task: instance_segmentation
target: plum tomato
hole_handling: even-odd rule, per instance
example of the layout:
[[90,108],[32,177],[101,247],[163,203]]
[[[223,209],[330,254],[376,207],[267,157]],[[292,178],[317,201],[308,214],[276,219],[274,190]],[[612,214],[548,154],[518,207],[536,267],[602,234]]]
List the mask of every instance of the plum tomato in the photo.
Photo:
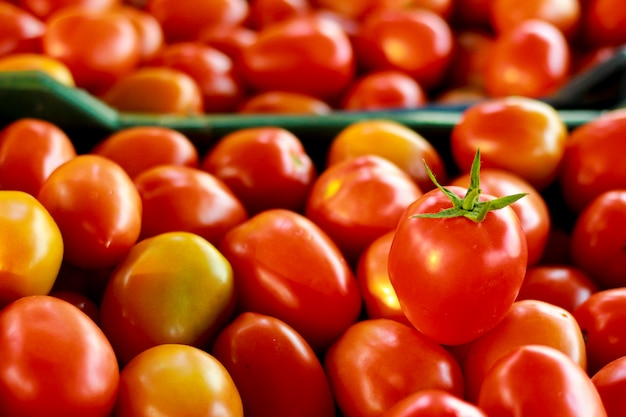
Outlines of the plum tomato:
[[411,176],[424,193],[435,187],[427,174],[424,164],[428,166],[440,183],[445,183],[447,179],[446,167],[442,157],[437,149],[422,135],[407,126],[395,121],[375,118],[351,123],[339,131],[332,139],[326,155],[326,165],[329,166],[349,158],[370,154],[378,155],[389,160],[397,165]]
[[568,138],[568,130],[564,121],[554,107],[539,100],[527,97],[515,96],[511,97],[493,98],[473,104],[462,113],[460,119],[451,130],[450,146],[453,159],[459,170],[464,173],[469,172],[476,150],[480,148],[483,168],[498,168],[507,170],[520,176],[541,192],[557,179]]
[[497,33],[501,33],[509,29],[526,20],[537,19],[549,22],[562,32],[569,39],[573,39],[577,32],[582,16],[582,8],[581,4],[587,1],[575,0],[528,0],[521,2],[514,0],[493,0],[490,9],[490,21],[492,26]]
[[[134,126],[132,127],[124,128],[110,134],[103,139],[92,149],[90,153],[108,158],[119,164],[132,179],[142,172],[158,165],[178,165],[196,168],[199,164],[199,152],[189,137],[179,131],[164,126]],[[141,158],[136,157],[141,154]]]
[[0,409],[0,413],[7,417],[32,417],[46,415],[52,417],[77,417],[82,416],[105,417],[110,416],[115,403],[119,384],[119,366],[111,345],[99,327],[84,313],[75,306],[64,300],[48,295],[30,295],[17,300],[0,311]]
[[236,288],[238,312],[250,311],[268,315],[281,319],[300,333],[316,352],[321,353],[353,323],[358,319],[361,311],[361,298],[356,280],[350,267],[334,242],[314,223],[303,215],[284,209],[269,209],[257,214],[228,232],[218,247],[232,265]]
[[575,218],[570,243],[570,251],[573,264],[577,266],[602,288],[626,287],[626,190],[620,189],[602,193],[589,203],[586,208]]
[[573,417],[606,417],[607,415],[599,395],[589,376],[573,361],[565,354],[552,347],[541,345],[524,345],[511,350],[495,363],[486,376],[481,389],[477,404],[489,417],[501,417],[515,415],[524,415],[542,417],[562,416]]
[[282,91],[267,91],[261,93],[255,94],[244,99],[237,111],[243,114],[306,114],[319,115],[331,113],[333,109],[330,104],[316,97],[306,94]]
[[26,117],[19,119],[6,125],[0,132],[0,189],[24,191],[36,197],[42,185],[54,169],[75,157],[77,153],[72,141],[60,127],[46,120]]
[[0,230],[2,230],[2,252],[0,260],[0,308],[24,296],[31,295],[43,295],[49,293],[53,286],[62,263],[64,251],[63,237],[59,228],[50,214],[46,209],[34,196],[22,191],[1,190],[0,195]]
[[345,417],[372,417],[379,416],[396,403],[411,394],[427,389],[441,389],[459,398],[463,396],[463,376],[459,365],[448,351],[412,327],[393,320],[380,318],[361,320],[348,328],[327,351],[324,357],[324,365],[337,405]]
[[592,375],[591,379],[601,398],[604,406],[607,412],[608,417],[618,417],[623,415],[626,410],[626,397],[623,395],[626,388],[626,356],[622,356],[605,365],[596,373]]
[[125,364],[139,353],[155,345],[169,343],[183,343],[207,349],[220,330],[231,318],[234,305],[234,285],[231,265],[216,248],[206,240],[195,234],[187,232],[169,232],[145,239],[137,243],[120,262],[109,278],[101,304],[101,326],[116,352],[120,362]]
[[527,266],[528,249],[525,236],[517,216],[509,205],[525,195],[521,194],[497,198],[480,192],[480,154],[477,150],[472,169],[472,179],[468,188],[453,186],[446,188],[437,183],[438,188],[428,192],[408,206],[397,225],[388,260],[389,277],[405,314],[416,329],[441,344],[457,345],[469,342],[496,326],[504,317],[517,297]]
[[83,154],[71,159],[54,170],[40,188],[37,198],[52,216],[62,233],[64,245],[64,260],[77,266],[89,269],[108,267],[117,263],[137,241],[141,228],[141,220],[142,204],[140,195],[133,182],[120,165],[106,158],[97,155]]
[[292,417],[297,416],[322,417],[335,417],[335,404],[326,375],[320,361],[313,350],[300,334],[284,322],[274,317],[252,312],[244,312],[233,320],[218,336],[210,352],[227,369],[239,391],[242,401],[245,415],[254,416]]
[[438,389],[424,389],[409,395],[395,404],[383,413],[380,417],[423,417],[436,416],[459,417],[488,417],[483,411],[475,405],[444,390]]
[[163,416],[201,415],[214,417],[243,417],[243,406],[237,387],[228,372],[220,362],[207,352],[192,346],[181,344],[164,344],[147,349],[122,368],[120,375],[119,392],[114,411],[115,417],[147,417],[156,415]]
[[61,84],[68,87],[75,87],[75,82],[71,71],[63,62],[58,59],[43,54],[35,53],[17,53],[4,56],[0,56],[0,71],[39,71],[44,73],[49,77]]
[[26,10],[44,20],[48,18],[57,11],[66,8],[81,8],[96,12],[100,12],[109,10],[119,5],[123,1],[117,0],[14,0],[17,4]]
[[0,56],[5,56],[16,53],[37,53],[42,51],[42,37],[48,27],[45,22],[31,13],[15,4],[4,1],[0,3]]
[[364,155],[347,159],[327,167],[313,183],[306,202],[305,215],[322,229],[334,241],[351,264],[355,264],[361,254],[370,243],[387,232],[394,230],[406,208],[423,194],[421,190],[408,174],[389,160],[375,155]]

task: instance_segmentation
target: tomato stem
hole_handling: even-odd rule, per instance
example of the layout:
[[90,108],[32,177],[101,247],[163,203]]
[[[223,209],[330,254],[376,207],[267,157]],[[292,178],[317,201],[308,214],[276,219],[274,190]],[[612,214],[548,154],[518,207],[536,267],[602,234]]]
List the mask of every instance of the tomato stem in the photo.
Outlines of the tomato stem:
[[493,210],[501,209],[512,204],[526,195],[528,193],[520,193],[502,197],[487,201],[479,201],[481,192],[480,185],[480,151],[477,149],[471,168],[470,175],[470,182],[465,196],[461,198],[455,193],[439,184],[434,175],[424,160],[424,163],[428,176],[438,189],[442,192],[449,198],[453,205],[451,208],[445,209],[435,213],[423,213],[414,215],[413,217],[422,218],[446,218],[465,217],[477,223],[483,221],[488,213]]

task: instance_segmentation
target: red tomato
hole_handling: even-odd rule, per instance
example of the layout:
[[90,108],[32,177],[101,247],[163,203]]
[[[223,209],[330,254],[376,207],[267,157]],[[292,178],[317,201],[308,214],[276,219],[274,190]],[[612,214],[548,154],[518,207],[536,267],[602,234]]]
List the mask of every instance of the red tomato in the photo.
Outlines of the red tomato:
[[[94,94],[100,94],[122,77],[128,74],[138,66],[141,54],[139,35],[130,19],[121,13],[113,12],[98,12],[74,8],[66,8],[53,13],[47,21],[47,29],[43,37],[43,49],[46,54],[61,61],[69,68],[73,75],[77,86],[85,89]],[[101,58],[106,55],[106,59]]]
[[41,41],[42,37],[46,30],[47,26],[43,21],[25,10],[17,6],[7,2],[0,2],[0,56],[3,56],[15,53],[38,52],[42,50]]
[[556,180],[568,138],[567,126],[555,108],[541,101],[526,97],[506,97],[491,99],[474,104],[462,113],[461,118],[452,129],[450,147],[453,159],[461,172],[469,172],[476,149],[480,149],[483,167],[505,169],[522,177],[538,190],[542,191]]
[[[190,138],[178,131],[170,128],[158,126],[136,126],[119,130],[106,137],[93,148],[91,153],[109,158],[120,165],[132,179],[142,172],[155,166],[168,164],[192,167],[199,167],[199,154]],[[136,157],[141,154],[141,158]]]
[[38,194],[39,190],[52,171],[62,164],[68,161],[76,156],[76,151],[71,140],[63,130],[56,125],[47,121],[33,118],[22,118],[5,126],[0,132],[0,189],[24,191],[34,196]]
[[501,33],[509,29],[526,20],[537,19],[549,22],[562,32],[566,37],[572,39],[578,29],[582,14],[581,11],[581,0],[527,0],[523,2],[512,0],[493,0],[490,9],[491,13],[490,17],[492,26],[496,32]]
[[382,70],[372,72],[364,75],[355,81],[347,91],[343,99],[341,106],[343,110],[375,110],[413,108],[419,107],[424,105],[429,101],[425,91],[419,83],[404,72],[397,70]]
[[246,220],[248,216],[244,206],[228,187],[218,178],[198,168],[173,165],[161,165],[148,169],[135,177],[134,182],[142,201],[141,237],[145,238],[172,231],[185,231],[196,233],[216,246],[230,229]]
[[247,0],[215,0],[198,2],[197,0],[146,0],[146,10],[157,18],[161,25],[168,43],[183,41],[195,41],[202,30],[207,27],[222,25],[232,26],[240,24],[248,17],[249,7]]
[[[526,271],[528,253],[526,239],[517,216],[511,207],[499,203],[493,203],[495,197],[480,193],[478,174],[478,166],[474,165],[471,188],[453,187],[442,190],[438,188],[428,192],[409,206],[398,223],[388,258],[390,279],[404,312],[411,323],[421,332],[439,343],[453,345],[469,342],[492,328],[503,319],[516,297]],[[486,212],[488,200],[502,209]],[[477,151],[475,162],[479,162],[480,155]],[[444,217],[449,212],[452,217]],[[449,196],[455,197],[454,203]]]
[[306,216],[315,223],[335,242],[349,262],[354,263],[369,244],[387,232],[394,230],[406,207],[422,195],[421,191],[409,175],[390,161],[375,155],[364,155],[345,160],[327,167],[314,182],[308,196],[305,211]]
[[[481,170],[481,188],[482,192],[498,197],[520,193],[528,193],[525,197],[512,204],[511,207],[518,216],[527,241],[528,253],[528,265],[533,265],[541,260],[548,240],[552,221],[547,202],[541,194],[527,181],[520,176],[504,170],[487,168]],[[451,181],[449,185],[463,186],[467,187],[470,180],[470,174],[466,173]]]
[[235,278],[238,312],[250,311],[268,315],[281,319],[300,333],[316,352],[322,352],[354,322],[358,319],[361,308],[361,300],[357,284],[352,271],[334,242],[317,226],[309,219],[295,212],[283,209],[269,209],[258,214],[231,230],[218,247],[232,265]]
[[271,208],[283,208],[300,212],[304,210],[306,199],[312,184],[316,177],[316,169],[311,158],[306,152],[300,139],[289,131],[278,127],[242,128],[221,138],[207,153],[201,161],[201,168],[221,180],[243,204],[250,215]]
[[125,4],[123,4],[114,9],[128,17],[132,24],[134,25],[138,35],[140,48],[140,63],[144,63],[154,57],[161,49],[164,45],[164,33],[159,21],[153,15],[142,9]]
[[323,367],[314,351],[301,335],[283,321],[273,317],[251,312],[244,312],[232,321],[218,336],[210,352],[218,360],[223,364],[233,379],[241,396],[245,415],[256,416],[269,415],[276,417],[308,416],[313,417],[335,417],[335,403]]
[[208,348],[220,330],[231,318],[234,305],[234,288],[232,268],[222,254],[209,242],[197,235],[186,232],[169,232],[139,241],[118,265],[108,281],[101,304],[101,323],[104,331],[114,348],[121,363],[126,363],[141,352],[153,346],[168,343],[182,343],[203,348]]
[[272,24],[284,21],[291,18],[300,17],[305,16],[311,12],[312,7],[308,0],[250,0],[249,3],[250,10],[248,20],[251,27],[258,30]]
[[623,415],[626,411],[626,398],[624,395],[626,388],[626,356],[622,356],[605,365],[593,375],[591,379],[599,394],[609,417],[618,417]]
[[381,415],[381,417],[433,417],[437,416],[456,417],[488,417],[485,413],[473,404],[466,401],[446,391],[438,389],[425,389],[409,395],[395,404]]
[[324,358],[324,366],[336,401],[344,417],[370,417],[379,416],[396,403],[411,394],[427,389],[440,389],[458,397],[463,397],[463,378],[459,365],[449,352],[410,326],[388,319],[371,319],[360,321],[349,327],[346,331],[329,349]]
[[318,115],[331,113],[333,109],[328,103],[311,95],[305,94],[282,91],[269,91],[256,94],[243,101],[238,111],[240,113],[290,114],[316,114]]
[[166,344],[151,348],[141,353],[123,368],[120,376],[119,393],[114,412],[115,417],[149,417],[157,413],[162,416],[200,415],[214,417],[243,417],[243,409],[241,399],[236,386],[224,366],[207,352],[188,345],[178,344]]
[[120,4],[121,0],[16,0],[16,3],[40,18],[46,19],[55,12],[59,10],[72,7],[72,8],[76,7],[91,10],[97,12],[108,10]]
[[566,355],[584,371],[587,367],[585,344],[582,331],[573,315],[566,310],[546,302],[535,300],[523,300],[515,302],[502,320],[491,330],[469,344],[467,348],[462,366],[465,379],[466,398],[473,402],[477,401],[481,387],[486,376],[494,364],[509,351],[519,346],[528,345],[545,345],[557,349]]
[[526,345],[514,349],[501,358],[491,369],[485,378],[477,405],[490,417],[500,417],[516,415],[524,415],[540,417],[607,417],[606,413],[598,393],[590,379],[582,369],[566,355],[552,347],[537,345]]
[[518,294],[517,300],[531,299],[541,300],[563,308],[571,313],[592,294],[599,290],[597,284],[593,281],[580,269],[570,265],[543,265],[539,264],[528,268],[522,285]]
[[65,247],[64,259],[77,266],[90,269],[105,267],[116,264],[136,242],[140,234],[142,205],[140,196],[131,179],[119,164],[98,155],[79,155],[55,169],[41,187],[37,197],[50,213],[61,230]]
[[604,191],[626,188],[626,167],[621,156],[626,150],[626,108],[609,111],[573,130],[568,139],[563,157],[559,185],[568,208],[578,214],[596,197]]
[[326,19],[311,17],[300,17],[272,25],[260,31],[257,39],[253,44],[242,51],[241,69],[245,82],[256,92],[279,90],[307,94],[325,100],[331,100],[338,97],[354,78],[354,58],[352,46],[348,36],[339,25]]
[[626,337],[623,330],[626,325],[626,311],[624,307],[626,300],[626,288],[622,287],[614,289],[602,290],[591,295],[574,310],[574,315],[586,337],[586,346],[590,376],[613,360],[626,355]]
[[605,191],[591,201],[575,220],[570,242],[571,257],[574,264],[589,276],[601,287],[605,288],[622,287],[626,286],[626,253],[623,248],[626,240],[626,190]]
[[402,10],[384,9],[369,13],[364,19],[359,27],[355,39],[355,51],[358,63],[367,70],[383,70],[394,69],[404,72],[413,78],[428,91],[440,86],[444,78],[452,57],[454,44],[452,32],[448,23],[436,13],[420,8]]
[[55,297],[44,295],[33,295],[21,298],[0,311],[0,349],[3,353],[0,357],[0,413],[7,417],[20,416],[24,417],[48,415],[52,417],[109,416],[115,404],[119,381],[119,368],[112,347],[98,326],[86,315],[70,303]]
[[100,315],[99,306],[90,298],[86,295],[79,292],[68,290],[53,290],[48,295],[55,297],[68,302],[76,307],[84,313],[99,326],[100,324]]
[[241,59],[242,51],[253,44],[256,40],[258,35],[257,31],[241,25],[233,25],[223,24],[225,25],[209,26],[203,28],[198,36],[198,41],[208,45],[228,55],[234,62],[239,71],[238,64]]
[[571,71],[570,65],[571,55],[569,43],[561,31],[551,23],[544,20],[533,19],[524,21],[498,35],[494,41],[486,58],[484,66],[484,80],[486,92],[493,97],[503,97],[515,95],[536,98],[542,98],[555,92],[569,80]]
[[596,46],[620,46],[626,43],[626,32],[624,28],[626,24],[626,10],[620,0],[584,0],[583,7],[581,38],[586,43]]

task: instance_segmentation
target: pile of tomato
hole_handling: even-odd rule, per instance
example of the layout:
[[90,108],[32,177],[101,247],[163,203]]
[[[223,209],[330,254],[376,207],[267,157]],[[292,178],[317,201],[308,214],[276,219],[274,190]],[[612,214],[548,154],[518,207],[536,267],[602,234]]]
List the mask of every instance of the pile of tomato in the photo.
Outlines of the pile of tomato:
[[613,109],[569,131],[557,110],[539,99],[553,92],[577,70],[600,60],[626,40],[623,9],[617,0],[552,1],[467,0],[407,1],[151,0],[146,2],[14,0],[0,3],[0,70],[41,69],[65,84],[83,88],[122,110],[179,113],[246,111],[323,113],[331,110],[415,106],[461,91],[479,99],[463,110],[446,143],[450,160],[422,134],[397,122],[372,116],[346,126],[329,140],[321,162],[312,156],[302,138],[283,128],[268,126],[235,129],[204,150],[182,132],[162,126],[135,126],[108,133],[92,149],[82,150],[64,128],[42,119],[21,118],[0,128],[0,413],[3,417],[280,416],[290,417],[547,416],[613,417],[626,415],[626,221],[626,109]]

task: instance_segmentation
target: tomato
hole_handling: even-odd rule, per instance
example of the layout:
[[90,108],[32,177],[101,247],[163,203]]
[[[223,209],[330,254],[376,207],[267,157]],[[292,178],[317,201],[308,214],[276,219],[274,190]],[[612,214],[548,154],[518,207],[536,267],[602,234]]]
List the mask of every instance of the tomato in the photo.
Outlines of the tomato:
[[488,99],[488,98],[484,92],[480,87],[454,87],[443,91],[434,98],[434,102],[439,104],[457,106],[459,105],[464,106],[468,106],[476,103],[476,102]]
[[121,363],[126,363],[141,352],[153,346],[168,343],[182,343],[208,349],[217,334],[231,317],[234,304],[234,286],[232,269],[227,259],[208,241],[195,234],[187,232],[169,232],[145,239],[136,244],[114,270],[108,281],[101,304],[101,325],[114,348]]
[[4,56],[15,53],[28,53],[39,52],[42,50],[41,41],[42,37],[45,32],[47,27],[45,23],[37,17],[25,10],[8,2],[0,2],[0,56]]
[[530,299],[534,299],[544,301],[563,308],[569,312],[572,312],[592,294],[599,290],[598,286],[590,277],[577,267],[570,265],[558,265],[540,264],[529,267],[526,272],[523,283],[517,296],[517,300]]
[[586,346],[590,376],[613,360],[626,355],[626,340],[623,329],[626,324],[626,312],[623,307],[626,299],[626,288],[618,288],[598,291],[591,295],[575,309],[573,313],[586,337]]
[[0,230],[2,230],[2,250],[0,262],[0,308],[21,297],[31,295],[47,294],[52,288],[61,265],[64,250],[63,239],[56,223],[44,206],[31,195],[21,191],[9,191],[1,190],[0,195]]
[[622,162],[621,154],[626,150],[626,109],[617,109],[605,113],[573,130],[568,139],[563,158],[559,182],[563,197],[568,208],[575,213],[579,214],[592,200],[604,191],[626,188],[626,167]]
[[46,415],[52,417],[109,416],[116,400],[119,381],[119,369],[112,347],[98,326],[86,315],[72,304],[55,297],[44,295],[32,295],[21,298],[0,311],[0,410],[1,414],[7,417],[20,416],[25,417]]
[[395,404],[381,415],[381,417],[422,417],[437,416],[460,417],[488,417],[485,413],[473,404],[466,401],[446,391],[438,389],[424,389],[409,395]]
[[[51,15],[46,22],[47,29],[43,36],[43,49],[44,53],[62,62],[69,68],[73,75],[77,86],[83,88],[92,93],[99,94],[114,84],[117,80],[133,71],[138,66],[140,58],[140,43],[139,36],[135,27],[128,17],[122,14],[114,12],[97,12],[74,8],[60,9]],[[106,59],[101,58],[106,55]]]
[[460,29],[455,32],[454,37],[456,46],[454,50],[452,60],[448,74],[446,78],[447,86],[458,86],[473,87],[483,91],[484,87],[484,71],[485,65],[494,42],[494,35],[486,30],[473,28],[471,29]]
[[348,264],[335,244],[324,232],[309,219],[298,213],[283,209],[269,209],[258,214],[232,229],[221,242],[219,249],[232,265],[235,279],[238,312],[250,311],[268,315],[281,319],[300,333],[316,352],[322,352],[360,316],[361,300],[357,283]]
[[593,375],[591,379],[601,398],[604,406],[607,412],[608,417],[617,417],[623,415],[626,410],[626,402],[623,394],[626,387],[625,371],[626,363],[626,356],[622,356],[605,365]]
[[440,389],[458,397],[463,397],[463,379],[460,367],[451,354],[442,347],[410,326],[388,319],[366,319],[358,322],[349,327],[345,332],[328,350],[324,358],[324,366],[336,401],[344,417],[368,417],[379,416],[389,408],[410,394],[427,389]]
[[232,26],[240,24],[248,17],[249,7],[247,0],[215,0],[199,2],[195,0],[147,0],[146,5],[146,10],[157,18],[163,29],[167,43],[196,40],[203,28],[220,25],[227,25]]
[[382,70],[372,72],[364,75],[356,80],[347,91],[342,101],[341,106],[343,110],[376,110],[410,108],[414,108],[422,106],[428,102],[428,98],[426,93],[419,83],[402,71],[394,70]]
[[120,376],[119,392],[114,414],[117,417],[148,417],[156,413],[160,416],[167,417],[186,415],[190,416],[227,417],[243,417],[243,409],[241,399],[236,386],[223,365],[207,352],[188,345],[178,344],[164,344],[147,349],[136,357],[122,369]]
[[141,225],[141,198],[131,179],[119,165],[101,156],[84,154],[77,156],[54,170],[40,188],[37,198],[51,214],[62,233],[64,245],[64,259],[79,267],[96,269],[113,265],[118,262],[135,243],[139,236]]
[[325,100],[331,100],[338,97],[353,79],[355,62],[352,46],[348,36],[339,25],[326,19],[311,17],[295,18],[266,27],[259,32],[256,41],[242,51],[241,62],[241,70],[245,82],[255,92],[278,90],[307,94]]
[[[398,223],[388,258],[389,277],[405,314],[416,329],[439,343],[453,345],[469,342],[497,325],[504,317],[516,298],[526,270],[528,253],[526,239],[516,214],[507,204],[519,199],[520,195],[495,200],[494,196],[480,193],[479,176],[480,155],[477,151],[472,170],[472,181],[469,188],[453,186],[429,191],[409,206]],[[490,207],[502,207],[490,212]]]
[[557,178],[568,138],[568,130],[563,120],[554,107],[536,99],[518,96],[512,97],[494,98],[473,104],[461,114],[461,118],[451,130],[450,149],[455,163],[461,172],[469,172],[476,149],[481,149],[482,164],[484,168],[498,168],[510,171],[522,177],[538,190],[542,191],[554,182]]
[[55,297],[68,302],[76,307],[84,313],[99,326],[100,324],[100,314],[99,307],[93,300],[83,293],[69,290],[57,290],[53,289],[48,295]]
[[0,188],[7,190],[20,190],[36,196],[42,185],[54,169],[76,156],[76,151],[72,141],[62,129],[53,123],[41,119],[29,118],[22,118],[6,125],[0,132]]
[[[533,265],[541,260],[548,241],[552,221],[547,202],[544,198],[529,182],[517,175],[505,170],[487,168],[481,170],[481,186],[482,192],[498,197],[519,193],[527,193],[526,197],[512,204],[511,207],[518,216],[527,241],[528,253],[528,265]],[[470,174],[466,173],[452,180],[448,185],[468,186],[470,179]]]
[[312,7],[308,0],[251,0],[249,3],[249,13],[248,20],[251,27],[258,30],[274,23],[280,22],[292,18],[305,16],[311,12]]
[[523,2],[519,2],[511,0],[493,0],[490,9],[491,13],[490,17],[492,26],[496,32],[501,33],[511,28],[524,21],[534,19],[546,21],[552,24],[564,34],[567,38],[572,39],[578,29],[582,14],[581,5],[581,0],[532,0]]
[[283,91],[269,91],[256,94],[244,100],[237,112],[246,114],[253,113],[278,114],[309,114],[318,115],[331,113],[333,109],[327,102],[310,95]]
[[194,79],[202,92],[203,109],[205,113],[222,113],[235,111],[244,95],[244,85],[236,73],[232,59],[227,55],[212,47],[198,42],[177,42],[179,43],[165,45],[162,49],[147,65],[165,67],[175,69],[183,72]]
[[[119,164],[131,178],[135,178],[140,173],[155,166],[167,164],[194,167],[199,167],[199,153],[191,139],[184,134],[171,128],[159,126],[135,126],[121,129],[104,138],[92,149],[90,153],[108,158]],[[141,154],[141,158],[136,157]]]
[[503,97],[515,95],[536,98],[543,98],[555,92],[569,80],[571,71],[571,55],[570,46],[565,36],[557,27],[545,20],[532,19],[521,22],[498,35],[491,46],[489,54],[486,58],[484,66],[484,80],[486,92],[493,97]]
[[135,177],[134,182],[142,201],[141,237],[145,238],[172,231],[188,231],[201,236],[216,246],[230,229],[246,220],[248,215],[244,206],[223,181],[211,174],[198,168],[173,165],[161,165],[148,169]]
[[315,166],[299,138],[289,131],[278,127],[260,127],[256,128],[242,128],[223,137],[203,156],[200,167],[221,180],[243,204],[249,214],[254,214],[270,208],[283,208],[300,212],[304,210],[307,196],[317,174]]
[[427,174],[424,164],[425,162],[439,181],[443,183],[447,181],[446,165],[436,147],[419,133],[403,124],[390,120],[375,118],[351,123],[339,131],[332,139],[326,154],[326,165],[329,166],[349,158],[370,154],[374,154],[387,159],[399,166],[412,177],[422,191],[428,191],[434,187]]
[[120,111],[126,112],[162,114],[170,114],[184,116],[202,114],[204,108],[202,91],[196,81],[190,76],[179,70],[163,67],[142,67],[123,77],[114,84],[101,97],[104,102]]
[[626,190],[605,191],[591,201],[575,220],[571,237],[570,246],[572,261],[576,265],[599,285],[604,288],[622,287],[626,285],[626,254],[624,250],[624,244],[626,240]]
[[161,50],[165,43],[163,30],[159,22],[155,16],[142,9],[125,4],[121,4],[115,10],[128,17],[130,21],[134,26],[138,34],[140,51],[140,65],[151,59]]
[[514,302],[506,315],[494,328],[470,343],[467,348],[464,361],[462,365],[465,379],[466,397],[473,402],[476,401],[485,377],[491,368],[504,354],[518,346],[535,344],[549,346],[559,350],[565,354],[583,370],[587,368],[585,344],[582,332],[573,314],[560,307],[538,300],[522,300]]
[[308,416],[313,417],[333,417],[335,413],[335,403],[323,367],[314,351],[301,335],[283,321],[271,316],[250,312],[244,312],[231,322],[218,336],[210,352],[227,369],[240,393],[245,414],[253,416],[270,415],[276,417]]
[[444,19],[435,13],[421,8],[403,10],[383,9],[369,13],[362,22],[354,39],[357,62],[366,70],[384,70],[393,69],[401,71],[412,77],[427,91],[431,91],[442,83],[453,54],[454,40],[450,26]]
[[477,404],[489,417],[495,417],[517,415],[579,417],[606,417],[606,413],[598,393],[587,374],[565,354],[552,347],[537,345],[526,345],[514,349],[501,358],[491,369],[485,378]]
[[626,12],[620,0],[584,0],[581,34],[581,39],[588,44],[598,46],[622,46],[626,41],[626,31],[624,31],[624,24],[626,24]]
[[74,78],[70,70],[64,63],[57,59],[42,54],[30,53],[20,53],[8,55],[4,57],[0,57],[0,71],[41,71],[51,78],[65,86],[71,87],[75,86]]
[[208,26],[203,28],[198,36],[198,41],[214,48],[228,55],[234,62],[239,71],[238,64],[241,59],[242,51],[246,48],[251,46],[256,40],[258,35],[257,31],[242,25],[236,25],[222,24],[224,25]]
[[356,267],[356,277],[362,297],[367,317],[372,319],[381,318],[386,318],[395,320],[406,324],[410,324],[403,312],[398,299],[389,278],[388,269],[388,257],[395,230],[392,230],[374,240],[363,252],[359,258]]
[[96,12],[100,12],[108,10],[120,4],[121,0],[16,0],[17,3],[26,10],[45,20],[58,10],[69,8],[81,8],[90,10]]
[[390,231],[394,230],[406,207],[422,195],[421,191],[408,174],[390,161],[375,155],[364,155],[345,160],[327,167],[314,182],[307,198],[305,212],[306,216],[320,227],[335,242],[349,262],[355,263],[365,248],[377,238]]

